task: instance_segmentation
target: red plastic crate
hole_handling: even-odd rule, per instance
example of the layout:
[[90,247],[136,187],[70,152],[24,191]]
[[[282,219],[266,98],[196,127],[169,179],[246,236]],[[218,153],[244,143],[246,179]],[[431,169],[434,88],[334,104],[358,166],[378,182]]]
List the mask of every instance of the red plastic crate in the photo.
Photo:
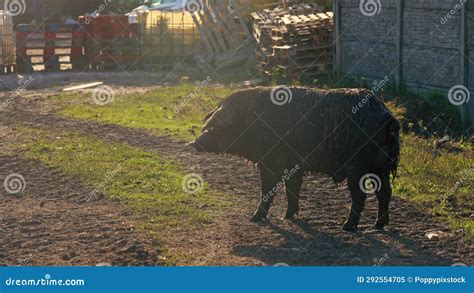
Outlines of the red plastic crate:
[[109,39],[119,37],[125,37],[138,36],[138,24],[128,24],[128,16],[120,15],[122,16],[100,16],[93,18],[88,18],[89,22],[86,22],[87,18],[85,17],[80,17],[79,20],[83,23],[89,37],[92,37],[96,39],[101,38],[105,38]]
[[125,25],[127,26],[118,25],[103,27],[99,27],[95,26],[93,27],[87,28],[87,33],[92,36],[97,35],[117,36],[124,35],[125,37],[136,36],[138,35],[138,26],[135,24]]
[[20,44],[24,43],[28,41],[45,40],[51,40],[80,39],[85,39],[86,35],[86,32],[82,31],[83,32],[76,32],[70,33],[66,32],[60,33],[53,32],[39,33],[33,33],[17,32],[16,35],[16,44]]
[[121,32],[105,33],[91,33],[89,34],[89,38],[91,38],[94,40],[100,41],[105,40],[112,40],[122,38],[129,38],[134,37],[134,38],[138,37],[138,35],[133,33],[131,33],[128,31],[119,31]]
[[135,62],[139,60],[141,56],[135,55],[112,55],[104,54],[106,55],[102,55],[88,56],[89,63],[90,62],[105,62],[114,63],[131,62]]
[[17,50],[17,54],[24,57],[29,56],[47,56],[56,55],[61,56],[65,55],[76,56],[80,56],[84,55],[83,49],[82,47],[79,47],[75,48],[54,48],[40,49],[36,49],[18,48]]
[[128,16],[124,15],[108,16],[110,15],[101,15],[103,16],[92,17],[84,16],[80,16],[79,18],[79,22],[86,25],[86,26],[93,25],[112,25],[118,23],[127,24],[128,22]]
[[18,44],[20,40],[21,41],[28,39],[29,40],[38,40],[43,39],[45,38],[45,34],[42,32],[36,32],[32,33],[28,32],[23,32],[17,31],[16,34],[16,39]]
[[45,38],[50,40],[57,39],[84,39],[86,36],[86,32],[82,31],[77,31],[79,32],[46,32],[45,34]]

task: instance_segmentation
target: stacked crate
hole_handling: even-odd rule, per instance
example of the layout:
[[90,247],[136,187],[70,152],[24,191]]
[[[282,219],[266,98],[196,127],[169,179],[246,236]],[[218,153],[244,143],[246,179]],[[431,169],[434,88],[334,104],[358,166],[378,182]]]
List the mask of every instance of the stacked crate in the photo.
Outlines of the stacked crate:
[[85,33],[82,26],[78,24],[56,24],[52,23],[39,26],[24,24],[18,26],[16,34],[17,48],[17,64],[19,72],[44,71],[77,70],[83,70],[85,66],[84,51],[84,47]]
[[321,13],[319,6],[304,4],[283,9],[279,8],[272,10],[268,10],[253,13],[252,16],[254,23],[254,36],[258,44],[257,54],[257,58],[260,71],[265,76],[270,77],[276,69],[281,71],[287,78],[297,78],[312,77],[332,72],[333,63],[332,59],[333,51],[333,12]]
[[12,18],[9,14],[4,11],[0,11],[0,74],[4,74],[11,73],[15,72],[15,47]]
[[86,44],[86,54],[89,68],[93,70],[127,70],[137,66],[140,59],[140,44],[138,36],[138,24],[130,24],[128,21],[128,16],[121,15],[117,16],[111,16],[105,15],[91,18],[89,17],[80,17],[80,22],[84,24],[87,33]]

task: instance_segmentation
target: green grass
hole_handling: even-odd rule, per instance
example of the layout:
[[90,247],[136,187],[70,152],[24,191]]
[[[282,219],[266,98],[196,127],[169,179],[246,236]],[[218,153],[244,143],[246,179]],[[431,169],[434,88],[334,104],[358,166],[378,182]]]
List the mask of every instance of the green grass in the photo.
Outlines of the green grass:
[[[431,141],[417,137],[412,134],[406,134],[402,136],[403,144],[401,151],[401,167],[398,172],[400,176],[394,183],[394,195],[417,204],[428,210],[433,214],[442,218],[457,228],[464,228],[469,235],[474,236],[474,221],[470,216],[473,210],[474,168],[473,150],[471,146],[455,145],[462,153],[451,153],[446,150],[440,150],[441,155],[436,155]],[[458,187],[454,187],[457,182],[463,183]]]
[[200,132],[205,114],[218,105],[220,101],[230,93],[233,89],[222,87],[202,87],[189,84],[180,86],[160,88],[144,94],[136,94],[116,97],[114,102],[105,106],[99,106],[92,103],[89,96],[72,96],[68,94],[55,99],[69,100],[74,99],[85,102],[71,105],[61,111],[62,114],[73,118],[91,120],[99,122],[115,124],[128,127],[145,129],[154,131],[159,134],[171,134],[183,140],[190,140],[195,138]]
[[[442,156],[434,157],[433,140],[419,138],[410,133],[406,133],[401,136],[403,141],[400,176],[395,183],[395,195],[411,202],[422,209],[440,217],[454,226],[465,228],[468,234],[474,235],[474,222],[469,217],[472,210],[472,196],[474,188],[472,176],[462,176],[474,166],[474,152],[471,145],[456,145],[461,149],[460,153],[443,152]],[[196,91],[196,87],[188,85],[173,87],[168,87],[152,91],[142,95],[131,95],[127,97],[118,97],[112,105],[103,107],[89,104],[75,104],[68,106],[60,112],[64,115],[81,119],[86,119],[104,123],[111,123],[129,127],[151,129],[161,133],[168,133],[182,139],[192,139],[198,134],[204,115],[232,90],[228,88],[206,88],[194,95],[190,103],[185,103],[180,112],[176,113],[172,110],[182,102],[184,97],[188,97]],[[407,109],[390,102],[389,106],[398,118],[404,120],[407,114]],[[463,178],[464,184],[454,192],[454,201],[456,206],[444,199],[452,190],[453,186]],[[81,97],[75,99],[80,101]]]
[[177,164],[167,160],[157,154],[121,144],[113,143],[108,143],[97,138],[66,132],[58,134],[50,132],[27,128],[20,128],[21,138],[24,150],[24,157],[39,160],[46,165],[56,168],[66,173],[76,175],[97,190],[91,193],[92,198],[102,193],[123,203],[134,212],[137,217],[143,219],[144,227],[154,230],[166,227],[191,224],[193,225],[210,223],[217,212],[222,207],[227,205],[227,200],[225,196],[208,188],[204,183],[202,190],[195,194],[186,193],[182,187],[182,180],[186,174]]

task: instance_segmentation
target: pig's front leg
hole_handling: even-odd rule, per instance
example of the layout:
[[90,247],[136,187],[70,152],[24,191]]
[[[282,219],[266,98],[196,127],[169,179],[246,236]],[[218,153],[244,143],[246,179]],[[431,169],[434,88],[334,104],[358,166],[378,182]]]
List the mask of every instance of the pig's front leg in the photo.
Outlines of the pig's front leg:
[[261,200],[256,211],[251,219],[252,222],[259,222],[265,220],[267,216],[277,190],[284,186],[284,183],[281,176],[282,172],[278,171],[271,170],[267,167],[263,165],[264,166],[260,166],[260,172],[262,188]]

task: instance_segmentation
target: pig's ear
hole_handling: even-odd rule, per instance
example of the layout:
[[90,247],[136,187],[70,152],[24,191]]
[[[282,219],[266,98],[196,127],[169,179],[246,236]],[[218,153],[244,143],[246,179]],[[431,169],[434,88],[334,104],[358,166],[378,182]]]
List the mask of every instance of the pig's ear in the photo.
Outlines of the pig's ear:
[[219,108],[220,107],[218,107],[214,108],[211,112],[208,113],[204,119],[204,122],[207,122],[214,114]]
[[230,126],[233,121],[235,113],[232,110],[230,106],[229,108],[229,104],[224,104],[218,108],[214,111],[208,114],[209,117],[203,129],[204,130],[214,127],[219,128],[223,128]]

